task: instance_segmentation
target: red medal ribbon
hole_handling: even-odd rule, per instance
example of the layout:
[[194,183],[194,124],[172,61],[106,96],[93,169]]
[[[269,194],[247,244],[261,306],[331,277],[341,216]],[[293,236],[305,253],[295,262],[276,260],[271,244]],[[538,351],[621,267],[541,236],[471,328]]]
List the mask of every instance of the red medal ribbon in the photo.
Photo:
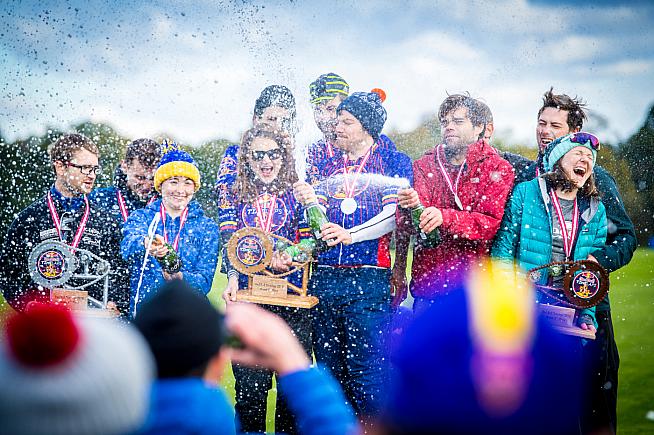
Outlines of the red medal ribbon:
[[450,191],[451,191],[454,197],[456,205],[458,206],[460,210],[463,210],[463,206],[461,201],[458,195],[458,185],[463,171],[466,164],[466,159],[462,164],[459,170],[455,183],[453,184],[441,160],[440,155],[443,146],[442,144],[437,147],[436,154],[437,162]]
[[[173,249],[177,252],[178,250],[179,242],[182,230],[188,215],[188,205],[183,211],[180,217],[180,225],[179,230],[176,236],[172,245]],[[163,224],[163,235],[165,243],[168,243],[168,238],[166,230],[166,214],[165,207],[162,200],[160,204],[160,214],[161,220]]]
[[[126,203],[122,194],[120,190],[117,189],[116,193],[117,195],[117,199],[120,211],[122,216],[124,220],[124,222],[126,222],[129,215],[129,212],[127,208]],[[152,196],[148,202],[147,203],[148,206],[156,200],[156,196]]]
[[263,210],[264,208],[262,204],[260,198],[264,195],[260,195],[257,199],[255,204],[257,212],[257,216],[259,225],[264,232],[269,233],[272,225],[272,219],[275,211],[276,205],[277,195],[272,195],[272,199],[269,201],[271,204],[269,207],[268,213],[264,215]]
[[367,152],[364,156],[362,161],[354,171],[354,176],[351,184],[348,179],[348,158],[345,152],[343,156],[344,160],[343,174],[344,174],[343,184],[346,198],[353,198],[356,187],[356,183],[361,173],[367,162],[372,154],[373,149],[374,145],[369,148]]
[[567,260],[571,260],[572,248],[578,229],[578,225],[579,213],[577,200],[575,197],[572,218],[572,226],[570,234],[568,232],[563,213],[559,200],[554,190],[550,188],[550,195],[562,233],[565,254]]
[[330,158],[334,156],[335,154],[332,147],[331,143],[330,143],[327,141],[325,141],[326,151],[327,154]]
[[[90,207],[88,199],[86,195],[82,195],[85,203],[85,210],[77,230],[72,241],[71,246],[76,249],[80,242],[88,220],[90,212]],[[60,239],[63,243],[61,232],[61,222],[55,206],[50,192],[48,192],[47,197],[47,205],[56,229]]]

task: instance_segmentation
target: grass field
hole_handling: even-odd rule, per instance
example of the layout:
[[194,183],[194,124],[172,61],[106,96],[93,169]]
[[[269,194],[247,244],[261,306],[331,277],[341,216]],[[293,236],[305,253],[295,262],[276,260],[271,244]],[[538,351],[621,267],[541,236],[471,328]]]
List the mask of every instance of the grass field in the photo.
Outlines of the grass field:
[[[639,249],[628,266],[611,275],[611,294],[613,321],[621,358],[618,408],[619,420],[619,434],[635,434],[654,433],[654,421],[646,418],[647,413],[654,410],[654,250],[646,249]],[[224,275],[217,274],[209,297],[216,306],[223,306],[220,294],[226,282]],[[234,396],[234,379],[230,369],[222,382],[233,402]],[[272,410],[276,394],[273,388],[268,399],[268,430],[272,432],[273,426]],[[7,311],[4,302],[0,297],[0,313]]]

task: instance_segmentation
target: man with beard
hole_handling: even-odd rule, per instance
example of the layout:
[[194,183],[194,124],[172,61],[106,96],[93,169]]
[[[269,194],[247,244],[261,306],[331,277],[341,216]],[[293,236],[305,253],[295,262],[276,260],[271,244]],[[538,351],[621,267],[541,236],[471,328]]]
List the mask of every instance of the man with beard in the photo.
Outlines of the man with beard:
[[314,121],[324,137],[310,145],[307,150],[307,175],[310,183],[315,185],[319,180],[320,171],[324,161],[341,152],[335,146],[336,137],[335,128],[338,121],[337,116],[337,107],[349,94],[349,85],[342,77],[334,73],[328,73],[320,76],[309,85],[310,101],[313,107]]
[[414,252],[410,289],[414,299],[414,312],[421,312],[453,289],[470,264],[488,254],[494,237],[500,225],[506,201],[513,185],[513,168],[483,139],[486,130],[482,110],[476,100],[467,95],[449,95],[441,105],[439,111],[443,142],[413,163],[414,187],[402,190],[398,193],[401,212],[398,216],[398,229],[410,233],[418,232],[413,226],[409,210],[421,204],[426,207],[420,216],[419,230],[426,234],[440,230],[441,243],[436,246],[429,245],[418,238]]
[[329,223],[322,225],[319,236],[331,248],[318,254],[318,263],[310,282],[310,293],[318,297],[320,302],[314,310],[314,351],[317,360],[327,366],[341,383],[358,416],[364,418],[377,415],[385,398],[388,362],[385,345],[387,326],[391,311],[390,276],[390,233],[395,229],[398,187],[395,181],[389,183],[380,181],[395,177],[411,180],[411,165],[408,156],[384,147],[380,135],[387,116],[378,93],[354,92],[337,107],[336,143],[343,153],[327,160],[321,171],[322,182],[315,189],[309,184],[301,181],[295,184],[295,195],[305,205],[318,203],[325,208]]
[[144,207],[154,199],[154,190],[153,183],[154,173],[161,158],[161,152],[159,144],[150,139],[141,138],[128,144],[125,157],[115,171],[113,186],[94,190],[89,197],[97,206],[117,219],[121,224],[127,221],[129,214],[136,210]]
[[[0,256],[0,286],[6,300],[14,308],[22,312],[32,301],[50,301],[50,290],[37,285],[31,278],[28,259],[35,246],[44,241],[59,241],[71,246],[89,251],[110,263],[109,300],[114,302],[121,313],[126,314],[129,306],[129,294],[128,273],[119,253],[120,235],[119,223],[106,212],[100,209],[86,197],[92,189],[100,169],[98,162],[98,148],[92,141],[80,134],[66,134],[57,140],[49,149],[51,161],[55,174],[55,181],[44,197],[37,200],[19,214],[9,228]],[[42,275],[49,276],[58,271],[61,276],[64,271],[61,263],[53,262],[38,267],[43,267]],[[101,281],[84,289],[97,300],[102,300],[103,286]],[[73,278],[73,284],[81,285]]]
[[[614,433],[617,428],[617,400],[619,357],[613,329],[608,294],[596,309],[596,318],[598,325],[596,339],[584,346],[585,365],[589,373],[593,373],[590,389],[587,395],[587,409],[582,420],[582,431],[587,432],[609,431]],[[637,246],[634,226],[626,212],[622,199],[614,179],[603,167],[596,165],[593,172],[595,176],[596,185],[606,209],[608,232],[604,247],[590,255],[589,259],[597,262],[610,273],[619,269],[629,263]],[[516,184],[530,180],[544,173],[543,160],[544,151],[550,143],[561,136],[580,131],[586,118],[585,105],[580,99],[571,97],[565,94],[554,94],[552,87],[543,97],[543,104],[538,113],[536,136],[539,152],[537,160],[524,170],[519,172],[516,166]]]

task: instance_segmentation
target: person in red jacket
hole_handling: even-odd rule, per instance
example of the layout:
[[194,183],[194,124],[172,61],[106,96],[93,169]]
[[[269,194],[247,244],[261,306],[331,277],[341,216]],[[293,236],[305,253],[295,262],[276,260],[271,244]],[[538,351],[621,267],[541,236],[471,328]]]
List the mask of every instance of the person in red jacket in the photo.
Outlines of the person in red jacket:
[[398,215],[398,228],[407,232],[417,232],[411,221],[410,209],[421,203],[426,207],[420,218],[420,230],[426,234],[439,230],[442,242],[436,246],[426,245],[418,236],[414,250],[410,289],[414,302],[414,312],[420,312],[444,294],[455,288],[455,284],[471,262],[488,254],[493,239],[500,225],[506,201],[513,185],[514,176],[513,167],[496,152],[484,139],[485,126],[483,109],[476,100],[467,95],[449,95],[439,107],[439,117],[443,142],[435,147],[413,163],[414,177],[414,187],[401,190],[399,194],[400,211]]

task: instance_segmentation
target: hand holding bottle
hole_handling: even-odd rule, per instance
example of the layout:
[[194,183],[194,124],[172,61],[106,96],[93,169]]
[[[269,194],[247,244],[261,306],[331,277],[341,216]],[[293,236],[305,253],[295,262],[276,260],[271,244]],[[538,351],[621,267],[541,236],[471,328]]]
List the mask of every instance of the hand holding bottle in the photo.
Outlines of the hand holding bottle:
[[311,203],[317,203],[317,199],[314,188],[309,184],[303,181],[298,181],[293,185],[294,195],[298,202],[304,205]]
[[157,258],[163,258],[168,252],[166,245],[162,236],[157,234],[154,237],[151,243],[148,237],[144,237],[144,246],[147,250],[149,245],[150,245],[149,253],[147,254]]

